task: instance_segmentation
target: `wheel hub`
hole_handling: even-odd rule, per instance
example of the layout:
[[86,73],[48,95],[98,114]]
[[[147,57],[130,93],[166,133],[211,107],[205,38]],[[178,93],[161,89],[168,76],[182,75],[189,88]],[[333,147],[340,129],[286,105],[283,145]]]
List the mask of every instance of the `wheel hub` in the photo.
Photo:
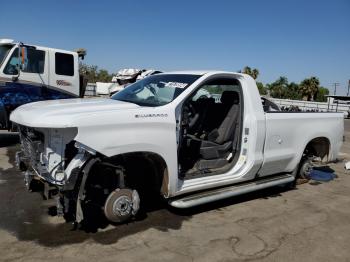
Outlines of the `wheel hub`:
[[132,212],[132,203],[128,197],[126,196],[120,196],[118,199],[117,198],[113,204],[113,212],[118,216],[123,216],[127,215]]
[[139,197],[137,191],[129,189],[123,188],[125,189],[117,189],[110,194],[106,200],[104,207],[104,213],[108,220],[115,222],[123,222],[127,220],[132,216],[136,214],[139,208]]

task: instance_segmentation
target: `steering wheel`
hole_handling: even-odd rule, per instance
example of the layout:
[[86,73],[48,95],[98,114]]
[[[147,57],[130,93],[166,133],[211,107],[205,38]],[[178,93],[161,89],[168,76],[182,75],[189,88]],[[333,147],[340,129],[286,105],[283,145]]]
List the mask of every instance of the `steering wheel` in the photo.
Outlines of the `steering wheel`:
[[154,96],[150,96],[145,99],[147,101],[156,101],[156,98]]
[[151,96],[145,99],[146,102],[156,103],[159,103],[160,102],[158,98],[155,96]]

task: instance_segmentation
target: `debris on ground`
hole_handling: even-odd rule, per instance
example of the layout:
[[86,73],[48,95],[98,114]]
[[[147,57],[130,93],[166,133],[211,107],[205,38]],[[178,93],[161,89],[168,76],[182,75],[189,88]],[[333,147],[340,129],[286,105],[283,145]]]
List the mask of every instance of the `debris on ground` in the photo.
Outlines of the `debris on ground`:
[[337,176],[331,171],[327,171],[316,169],[312,169],[310,173],[310,179],[316,181],[324,182],[328,182],[334,179]]
[[309,179],[302,178],[298,178],[296,182],[297,185],[301,185],[302,184],[310,182],[309,181]]
[[345,169],[348,170],[350,169],[350,161],[349,161],[345,163]]

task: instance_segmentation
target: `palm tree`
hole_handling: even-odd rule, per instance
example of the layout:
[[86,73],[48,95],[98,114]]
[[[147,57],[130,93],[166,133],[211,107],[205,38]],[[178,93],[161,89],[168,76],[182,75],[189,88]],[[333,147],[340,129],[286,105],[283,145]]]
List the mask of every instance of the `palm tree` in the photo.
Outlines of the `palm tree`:
[[255,79],[257,79],[259,74],[259,70],[257,69],[253,69],[251,73],[251,76]]
[[245,66],[242,71],[242,73],[250,75],[251,73],[251,68],[249,66]]
[[242,71],[244,74],[248,74],[249,75],[255,79],[257,79],[259,74],[259,70],[255,68],[253,69],[248,66],[245,66]]
[[285,77],[282,76],[274,82],[268,85],[268,87],[270,91],[271,96],[277,98],[285,98],[286,92],[288,85],[288,79]]
[[311,78],[304,79],[300,84],[300,92],[302,93],[303,99],[303,100],[312,101],[313,101],[318,91],[320,83],[319,79],[316,77],[309,77]]

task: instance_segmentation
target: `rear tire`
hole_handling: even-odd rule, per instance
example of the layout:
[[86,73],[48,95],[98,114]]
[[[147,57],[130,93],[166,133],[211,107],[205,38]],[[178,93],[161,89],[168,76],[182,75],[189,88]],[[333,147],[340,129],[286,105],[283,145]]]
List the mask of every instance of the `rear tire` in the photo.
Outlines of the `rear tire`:
[[312,159],[310,158],[306,158],[302,160],[299,166],[299,167],[296,179],[297,178],[310,180],[310,173],[312,169]]

